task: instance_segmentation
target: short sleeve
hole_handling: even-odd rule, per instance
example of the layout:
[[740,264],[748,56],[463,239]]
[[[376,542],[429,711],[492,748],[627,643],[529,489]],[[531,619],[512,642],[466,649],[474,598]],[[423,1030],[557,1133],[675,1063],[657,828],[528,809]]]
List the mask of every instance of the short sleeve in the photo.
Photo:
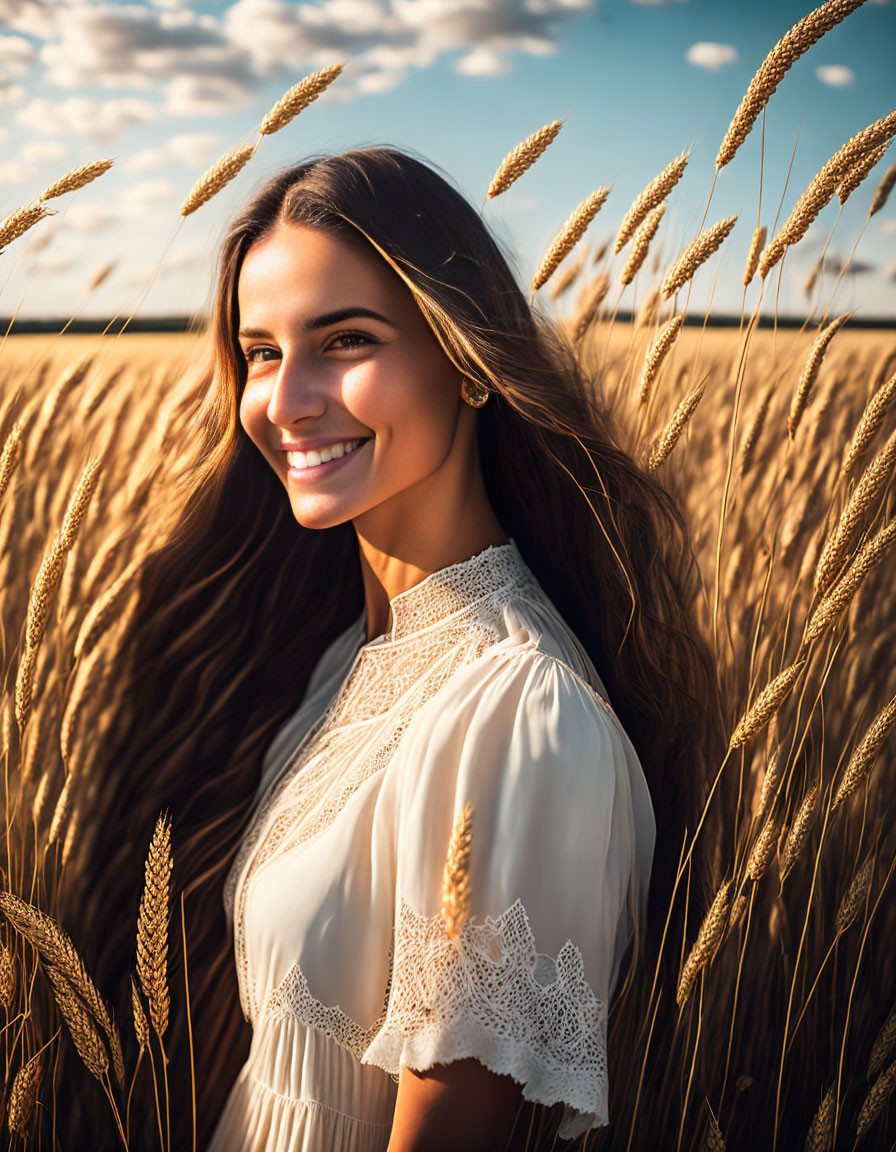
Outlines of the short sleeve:
[[[532,646],[485,656],[452,678],[450,691],[432,700],[413,718],[393,762],[396,889],[392,971],[384,1022],[361,1059],[396,1074],[401,1063],[418,1070],[470,1056],[521,1083],[524,1098],[548,1105],[565,1103],[559,1136],[572,1138],[609,1121],[606,1041],[608,1004],[631,932],[642,924],[656,829],[646,781],[630,741],[609,706],[565,664]],[[449,936],[441,911],[443,874],[452,828],[469,800],[474,805],[468,866],[469,912],[457,939]]]

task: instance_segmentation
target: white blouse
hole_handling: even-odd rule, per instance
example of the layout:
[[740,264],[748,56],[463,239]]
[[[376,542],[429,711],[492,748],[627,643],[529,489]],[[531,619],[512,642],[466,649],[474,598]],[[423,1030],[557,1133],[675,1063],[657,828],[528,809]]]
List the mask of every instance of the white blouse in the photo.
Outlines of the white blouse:
[[[323,652],[298,711],[279,729],[265,756],[253,816],[225,884],[224,901],[233,936],[242,1009],[254,1028],[250,1051],[218,1121],[208,1152],[382,1152],[388,1145],[401,1063],[418,1070],[471,1056],[520,1082],[525,1099],[564,1106],[560,1135],[568,1139],[607,1122],[606,1010],[634,924],[643,920],[654,847],[655,820],[643,769],[587,654],[542,589],[512,539],[435,572],[391,600],[393,630],[365,644],[367,610]],[[469,799],[473,804],[469,915],[456,942],[447,934],[441,914],[442,878],[452,827]]]

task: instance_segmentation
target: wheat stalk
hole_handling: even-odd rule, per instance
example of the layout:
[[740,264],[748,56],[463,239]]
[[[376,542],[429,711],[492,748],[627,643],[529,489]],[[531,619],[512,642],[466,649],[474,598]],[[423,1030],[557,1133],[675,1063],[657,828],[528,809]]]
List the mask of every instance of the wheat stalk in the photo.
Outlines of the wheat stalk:
[[665,200],[651,211],[638,231],[631,250],[621,275],[621,284],[626,287],[635,277],[647,256],[650,244],[658,228],[659,224],[666,209]]
[[487,193],[488,198],[493,198],[507,190],[541,155],[556,137],[562,125],[562,120],[554,120],[529,136],[512,150],[502,161],[495,173]]
[[39,201],[43,202],[80,189],[100,176],[113,166],[113,160],[103,160],[85,164],[72,169],[62,177],[50,185],[45,191],[40,194]]
[[168,1023],[169,1001],[167,978],[168,921],[169,913],[169,883],[172,867],[170,843],[170,825],[163,814],[158,819],[151,841],[145,865],[145,883],[140,903],[137,928],[137,971],[142,989],[148,1001],[153,1028],[161,1039]]
[[882,1069],[889,1058],[896,1043],[896,1005],[894,1005],[883,1024],[873,1044],[869,1060],[867,1075],[869,1079],[874,1076]]
[[761,786],[760,797],[757,812],[757,819],[762,819],[773,796],[776,791],[782,770],[781,747],[780,743],[776,743],[774,750],[768,761]]
[[573,323],[573,338],[576,343],[580,343],[596,319],[602,304],[610,288],[609,275],[601,274],[590,284],[585,287],[580,295]]
[[827,348],[836,333],[853,313],[846,313],[835,319],[823,329],[818,332],[805,365],[787,417],[787,426],[790,439],[794,438],[799,422],[821,366]]
[[805,1143],[804,1152],[830,1152],[833,1138],[833,1125],[836,1099],[835,1094],[836,1084],[831,1084],[813,1118]]
[[864,519],[870,508],[874,505],[890,476],[896,456],[896,432],[895,430],[864,471],[822,552],[815,570],[813,585],[816,593],[826,588],[834,575],[843,565],[847,551],[857,529]]
[[858,787],[870,770],[879,751],[890,732],[896,724],[896,696],[894,696],[878,714],[850,758],[833,801],[831,810],[832,814]]
[[313,72],[289,89],[271,109],[264,118],[259,130],[260,135],[271,134],[281,129],[313,101],[318,98],[341,73],[345,65],[343,63],[326,67]]
[[82,1000],[109,1038],[115,1072],[119,1085],[124,1084],[124,1067],[120,1039],[117,1029],[99,992],[86,970],[84,963],[67,933],[49,916],[9,892],[0,892],[0,909],[20,934],[26,938],[40,953],[49,974],[56,972],[68,988]]
[[779,830],[777,823],[771,816],[766,822],[755,842],[747,862],[745,871],[747,876],[754,881],[758,881],[766,870],[774,853],[777,842]]
[[727,880],[718,891],[709,910],[703,920],[696,940],[683,967],[676,995],[676,1002],[680,1008],[688,998],[695,979],[703,967],[710,962],[719,948],[727,926],[729,915],[732,880]]
[[256,144],[236,147],[230,150],[218,159],[193,186],[181,206],[180,214],[185,217],[191,214],[213,197],[242,170],[254,153]]
[[857,1122],[856,1136],[857,1140],[862,1139],[867,1133],[872,1124],[882,1110],[896,1083],[896,1061],[894,1061],[880,1076],[869,1092],[861,1108]]
[[780,706],[793,687],[799,673],[806,661],[802,658],[797,660],[781,672],[765,687],[737,725],[730,739],[729,749],[734,749],[742,745],[755,734],[764,728]]
[[531,286],[533,292],[540,288],[550,277],[580,239],[608,196],[610,188],[601,187],[583,200],[568,218],[556,236],[535,272]]
[[442,889],[442,914],[447,934],[452,940],[459,942],[461,930],[469,915],[470,897],[469,867],[472,836],[473,802],[468,800],[453,826],[443,874]]
[[755,414],[741,444],[739,454],[739,475],[741,479],[747,471],[755,444],[762,430],[766,418],[772,395],[769,389],[764,395],[758,406]]
[[716,159],[717,170],[729,163],[751,130],[758,116],[791,66],[824,34],[862,4],[865,0],[829,0],[796,23],[769,53],[751,80],[746,93],[725,134]]
[[816,781],[803,799],[785,840],[780,855],[780,879],[782,883],[794,866],[813,826],[817,812],[820,793],[820,779]]
[[135,1032],[136,1038],[141,1049],[148,1047],[150,1042],[150,1029],[133,976],[130,977]]
[[46,970],[53,988],[56,1004],[68,1027],[78,1053],[85,1065],[94,1077],[101,1082],[109,1066],[108,1055],[99,1033],[91,1017],[72,988],[59,971],[49,965]]
[[850,566],[832,590],[828,592],[813,613],[805,629],[803,643],[808,643],[817,639],[822,633],[835,624],[849,605],[865,577],[882,559],[896,538],[896,519],[893,519],[864,545]]
[[681,178],[688,161],[690,151],[686,150],[673,159],[642,191],[631,204],[624,217],[615,244],[615,253],[619,252],[651,210],[655,208],[666,199],[671,191]]
[[0,499],[1,501],[18,464],[21,455],[22,439],[22,420],[17,420],[5,440],[0,458]]
[[896,109],[858,133],[845,143],[819,171],[799,198],[785,223],[763,252],[759,267],[760,274],[763,280],[782,257],[786,248],[795,244],[804,236],[809,226],[831,199],[850,167],[869,150],[896,134]]
[[756,227],[753,234],[744,272],[743,283],[745,287],[749,286],[755,275],[761,253],[766,241],[767,227],[763,225]]
[[868,857],[861,867],[854,876],[839,906],[835,919],[835,932],[838,937],[843,934],[854,921],[862,904],[866,897],[873,873],[874,859],[873,855]]
[[54,210],[46,208],[43,204],[34,204],[21,207],[6,217],[0,224],[0,252],[10,243],[17,239],[31,228],[45,216],[55,214]]
[[18,662],[15,687],[15,714],[20,734],[24,731],[31,711],[33,700],[33,686],[36,663],[37,649],[26,647]]
[[13,954],[5,943],[0,943],[0,1003],[3,1007],[8,1009],[12,1003],[15,992],[16,983],[15,978],[15,967]]
[[55,807],[49,834],[49,843],[53,844],[57,841],[66,821],[71,807],[72,787],[73,776],[69,774],[64,778],[64,783]]
[[866,154],[856,160],[843,178],[837,192],[841,205],[845,204],[848,198],[860,185],[881,160],[892,142],[888,139],[875,147],[868,150]]
[[868,403],[859,422],[843,461],[842,470],[844,474],[852,470],[860,456],[864,453],[896,399],[896,372],[887,382],[880,387]]
[[738,217],[734,215],[719,221],[709,229],[702,233],[684,249],[667,273],[662,283],[661,289],[664,299],[668,299],[690,279],[696,271],[719,247],[732,230]]
[[672,416],[649,449],[647,460],[647,470],[653,472],[663,463],[673,450],[703,395],[706,384],[705,378],[679,402]]
[[88,293],[92,293],[98,290],[106,281],[116,268],[118,264],[117,259],[106,263],[97,268],[91,275],[87,283],[87,289]]
[[869,217],[874,215],[884,207],[891,191],[896,181],[896,163],[889,167],[876,188],[869,211]]
[[664,324],[647,351],[639,385],[639,403],[646,403],[649,396],[650,388],[668,351],[677,338],[684,322],[684,313],[672,317]]
[[31,1125],[38,1092],[43,1073],[43,1067],[40,1052],[19,1069],[13,1081],[7,1111],[7,1121],[10,1132],[25,1137],[30,1135]]

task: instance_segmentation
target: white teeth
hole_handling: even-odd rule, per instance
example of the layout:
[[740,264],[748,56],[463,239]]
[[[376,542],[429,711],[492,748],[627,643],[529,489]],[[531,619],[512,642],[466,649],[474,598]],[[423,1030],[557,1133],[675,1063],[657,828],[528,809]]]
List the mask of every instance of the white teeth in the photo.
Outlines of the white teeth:
[[299,451],[287,451],[286,458],[289,466],[300,470],[319,465],[335,458],[339,458],[353,451],[363,443],[363,439],[359,438],[350,441],[337,443],[318,450],[310,450],[306,453]]

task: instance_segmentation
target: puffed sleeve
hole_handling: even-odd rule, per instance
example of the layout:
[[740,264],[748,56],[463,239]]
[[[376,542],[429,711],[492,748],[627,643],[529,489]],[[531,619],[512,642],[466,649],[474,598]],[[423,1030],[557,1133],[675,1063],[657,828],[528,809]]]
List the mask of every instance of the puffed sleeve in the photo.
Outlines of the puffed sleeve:
[[[499,646],[453,677],[449,694],[433,700],[413,718],[393,761],[396,892],[392,969],[384,1022],[361,1059],[397,1074],[401,1063],[418,1070],[470,1056],[521,1083],[524,1098],[548,1105],[565,1103],[560,1136],[568,1139],[609,1121],[606,1046],[607,1010],[625,948],[635,926],[642,927],[656,828],[647,785],[633,746],[609,706],[567,666],[534,646]],[[443,875],[452,828],[469,800],[473,804],[472,835],[468,861],[469,913],[456,941],[448,934],[441,910]]]

